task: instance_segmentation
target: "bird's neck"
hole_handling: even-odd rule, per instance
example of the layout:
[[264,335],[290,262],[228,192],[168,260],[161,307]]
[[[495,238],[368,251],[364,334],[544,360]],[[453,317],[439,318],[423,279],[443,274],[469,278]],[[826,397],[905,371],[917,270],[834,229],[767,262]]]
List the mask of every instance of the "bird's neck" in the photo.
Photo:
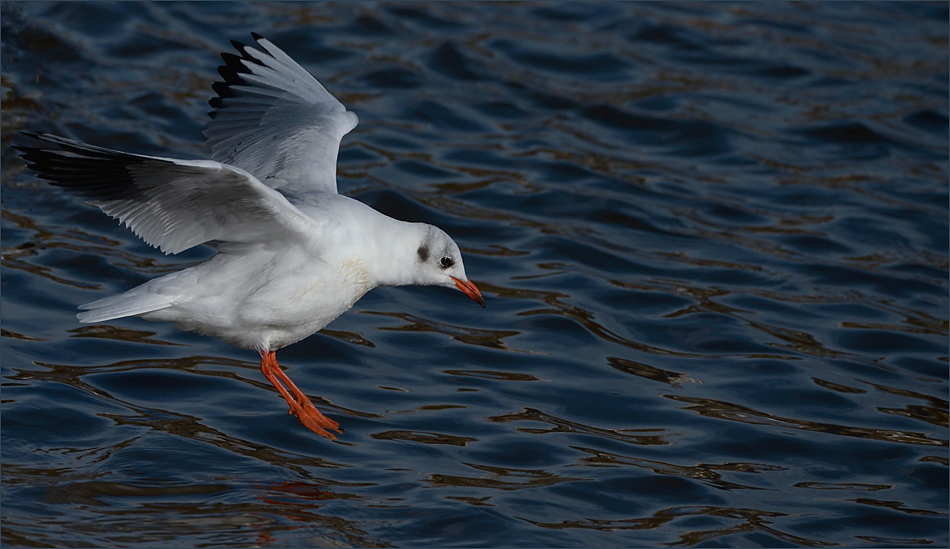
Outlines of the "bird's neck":
[[337,239],[342,242],[348,242],[350,246],[344,246],[335,260],[342,263],[358,262],[365,271],[369,287],[389,285],[396,286],[412,284],[416,265],[417,249],[426,231],[425,225],[400,221],[389,217],[358,201],[341,195],[334,195],[330,206],[337,217],[351,221],[338,226]]
[[399,221],[382,215],[379,226],[374,232],[375,240],[368,248],[373,249],[376,260],[372,261],[364,261],[370,276],[377,286],[403,286],[417,283],[415,276],[417,269],[417,249],[425,231],[423,224]]

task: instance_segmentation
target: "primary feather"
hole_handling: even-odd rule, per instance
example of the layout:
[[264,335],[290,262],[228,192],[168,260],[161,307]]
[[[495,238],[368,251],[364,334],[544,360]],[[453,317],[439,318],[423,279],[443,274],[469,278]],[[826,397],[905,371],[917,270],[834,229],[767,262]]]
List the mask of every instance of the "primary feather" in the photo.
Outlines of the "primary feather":
[[217,82],[212,86],[218,96],[210,100],[212,120],[204,132],[214,160],[247,170],[265,184],[280,191],[293,201],[313,192],[336,193],[336,162],[342,137],[358,124],[358,116],[350,112],[309,73],[269,41],[255,34],[259,50],[232,40],[240,55],[222,54],[225,64],[218,69],[225,82]]
[[49,148],[18,147],[30,167],[41,177],[82,197],[125,224],[139,237],[168,254],[173,254],[212,240],[235,242],[259,242],[276,239],[303,239],[312,229],[313,222],[305,216],[281,194],[264,185],[254,176],[239,168],[208,160],[180,160],[127,153],[81,143],[55,135],[24,132],[28,136],[48,144]]

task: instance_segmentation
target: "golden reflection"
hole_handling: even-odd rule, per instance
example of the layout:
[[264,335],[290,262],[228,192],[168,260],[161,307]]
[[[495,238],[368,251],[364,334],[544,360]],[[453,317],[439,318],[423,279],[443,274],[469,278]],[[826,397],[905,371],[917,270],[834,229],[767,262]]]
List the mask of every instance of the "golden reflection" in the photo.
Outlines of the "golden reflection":
[[468,247],[462,248],[463,252],[480,255],[501,257],[522,256],[529,255],[534,252],[522,250],[513,250],[502,245],[496,244],[488,245],[488,248],[476,248]]
[[75,335],[69,337],[78,338],[100,338],[135,343],[178,346],[183,344],[167,341],[151,339],[157,333],[149,331],[144,331],[128,329],[106,325],[96,325],[92,326],[85,326],[67,331]]
[[932,516],[941,516],[945,517],[949,514],[945,512],[939,512],[921,509],[906,508],[904,502],[879,500],[868,498],[857,498],[848,500],[855,503],[888,508],[897,511],[913,515]]
[[343,331],[339,330],[333,330],[324,328],[320,330],[320,333],[347,343],[366,346],[371,348],[375,347],[375,344],[369,340],[365,338],[360,334],[356,332]]
[[768,239],[758,238],[736,233],[730,230],[711,230],[696,227],[692,229],[691,234],[695,237],[714,242],[723,241],[756,252],[765,253],[783,261],[801,261],[802,255],[797,252]]
[[874,330],[879,330],[893,332],[902,332],[922,334],[932,334],[945,336],[948,335],[945,323],[936,330],[932,328],[928,327],[898,324],[841,321],[837,324],[839,328]]
[[[904,251],[883,251],[861,256],[854,256],[844,257],[843,259],[850,262],[855,262],[867,267],[878,269],[886,269],[897,263],[907,262],[910,263],[918,263],[938,270],[945,271],[950,269],[950,263],[945,256],[940,255],[928,250],[915,250],[912,254]],[[941,280],[933,280],[939,283]]]
[[[258,486],[257,489],[268,492],[267,496],[258,496],[258,499],[270,504],[281,505],[294,505],[300,503],[309,504],[313,502],[335,499],[359,499],[357,495],[336,493],[322,489],[324,485],[298,480],[263,486]],[[312,507],[318,507],[315,503]],[[281,494],[279,496],[271,493]]]
[[678,310],[664,315],[659,318],[676,318],[704,312],[711,312],[739,318],[737,313],[750,313],[751,311],[736,308],[714,301],[714,298],[731,295],[731,291],[715,287],[706,288],[693,286],[688,284],[677,284],[671,287],[662,288],[658,286],[648,290],[653,291],[666,291],[682,297],[688,296],[698,303],[690,305]]
[[920,462],[933,462],[938,463],[944,466],[950,467],[950,458],[943,456],[924,456],[920,458]]
[[[560,149],[543,146],[538,146],[519,153],[509,154],[514,158],[539,158],[543,160],[552,159],[584,167],[596,175],[600,175],[609,178],[620,178],[627,184],[643,189],[649,187],[646,178],[639,174],[650,172],[656,173],[661,172],[686,178],[690,175],[685,171],[679,169],[674,165],[651,162],[641,158],[631,159],[613,155],[609,155],[593,150],[576,151],[569,149]],[[572,190],[579,193],[585,190],[581,188]],[[615,149],[612,145],[606,149]]]
[[907,405],[904,409],[877,407],[878,411],[888,414],[897,415],[929,423],[943,427],[950,427],[950,414],[945,410],[941,410],[930,407],[917,405]]
[[858,394],[864,394],[868,391],[835,383],[815,377],[810,378],[818,385],[830,390],[843,393]]
[[667,445],[671,443],[663,438],[671,435],[663,429],[642,429],[638,430],[626,429],[607,429],[591,426],[557,417],[532,408],[523,408],[523,412],[490,417],[486,419],[493,422],[532,421],[546,423],[553,427],[544,429],[521,427],[515,428],[519,431],[531,434],[564,433],[576,433],[587,434],[640,445]]
[[705,484],[714,488],[729,491],[739,489],[762,490],[774,490],[774,489],[749,486],[723,480],[721,474],[717,471],[725,471],[757,474],[762,472],[785,471],[789,468],[769,464],[741,463],[709,464],[701,463],[693,466],[672,464],[660,461],[636,458],[594,449],[576,446],[570,447],[589,454],[593,457],[581,458],[582,466],[616,467],[621,466],[631,466],[648,469],[659,475],[674,476],[698,480]]
[[440,405],[426,405],[420,406],[409,412],[416,411],[439,411],[449,409],[465,409],[469,408],[469,406],[453,404],[442,404]]
[[884,537],[872,536],[856,535],[855,538],[875,544],[882,547],[903,547],[911,545],[933,545],[933,540],[917,538],[902,538]]
[[877,410],[883,413],[902,416],[943,427],[950,427],[950,414],[948,410],[950,403],[943,399],[908,390],[893,388],[883,385],[859,380],[885,393],[891,394],[913,399],[924,400],[929,406],[910,404],[903,409],[883,407],[877,407]]
[[518,349],[510,347],[504,342],[505,338],[521,334],[517,331],[485,330],[434,322],[429,320],[406,313],[367,311],[360,311],[361,313],[397,318],[405,321],[409,324],[396,327],[379,327],[378,329],[388,331],[419,332],[427,332],[438,333],[450,336],[454,340],[467,344],[514,352],[532,354],[544,354],[533,351]]
[[[794,235],[827,236],[826,232],[799,228],[793,228],[802,224],[793,220],[789,223],[782,223],[786,219],[776,212],[770,212],[752,209],[727,202],[722,200],[718,203],[743,212],[749,210],[760,215],[774,219],[781,225],[787,225],[786,227],[778,226],[758,226],[754,225],[738,226],[713,222],[694,209],[681,211],[682,217],[690,219],[698,224],[708,226],[719,230],[730,236],[734,231],[740,233]],[[809,218],[809,224],[813,224],[813,218]],[[827,222],[830,218],[825,217]]]
[[458,436],[432,432],[420,431],[398,430],[391,430],[383,432],[371,434],[370,437],[379,440],[402,440],[427,444],[439,445],[466,446],[470,442],[478,440],[471,437]]
[[875,491],[891,489],[895,485],[887,484],[849,483],[808,482],[807,482],[800,482],[793,485],[794,487],[801,488],[819,490],[846,490],[850,491],[854,490],[871,491]]
[[[950,331],[950,321],[943,318],[934,317],[925,313],[897,305],[884,300],[875,300],[872,305],[875,307],[892,313],[904,317],[901,321],[902,324],[922,329],[926,333],[932,333],[946,336]],[[946,266],[942,270],[947,271]]]
[[514,381],[540,381],[541,379],[529,374],[483,370],[444,370],[445,374],[495,380]]
[[853,437],[908,444],[948,447],[948,440],[934,438],[929,434],[917,432],[856,427],[787,418],[766,413],[744,406],[717,400],[673,395],[661,395],[666,398],[691,404],[683,408],[704,416],[757,425],[768,425]]
[[862,380],[858,380],[872,386],[878,390],[886,393],[913,399],[917,399],[926,401],[933,407],[943,410],[947,410],[950,406],[950,402],[941,398],[928,395],[904,389],[893,388],[888,386],[874,383]]
[[[507,181],[505,177],[492,177],[490,178],[482,179],[469,183],[435,183],[431,185],[440,194],[459,194],[487,188],[496,183]],[[432,162],[433,165],[453,170],[464,171],[456,167],[445,166],[435,162]]]
[[536,264],[536,268],[550,271],[537,274],[512,276],[509,280],[535,280],[543,278],[562,275],[570,271],[568,264],[559,262],[545,262]]
[[493,507],[495,504],[487,503],[491,498],[491,496],[477,497],[451,496],[446,496],[446,499],[451,499],[461,501],[470,504],[474,506],[480,506]]
[[770,342],[765,344],[775,347],[787,349],[819,357],[843,358],[856,356],[852,353],[837,351],[826,347],[817,340],[814,335],[803,331],[784,328],[763,323],[746,320],[747,325],[787,342],[786,344]]
[[[588,479],[565,477],[539,470],[509,468],[466,463],[462,464],[481,472],[478,476],[472,477],[437,474],[430,474],[426,480],[436,486],[473,487],[508,491],[551,486],[561,483],[593,479]],[[486,477],[483,473],[489,473],[491,477]]]
[[592,519],[563,521],[558,523],[546,523],[518,517],[522,520],[543,528],[558,529],[578,528],[606,531],[629,530],[650,530],[663,527],[670,528],[669,524],[680,517],[703,516],[716,517],[719,524],[728,520],[738,521],[736,525],[707,530],[697,530],[687,529],[677,542],[663,544],[670,546],[691,546],[725,536],[751,532],[762,532],[776,537],[786,542],[808,547],[825,547],[839,544],[814,540],[783,532],[771,526],[772,521],[768,520],[788,516],[784,513],[757,510],[753,509],[707,506],[684,506],[665,509],[657,512],[652,517],[614,520]]
[[[745,271],[762,272],[766,270],[763,266],[754,264],[741,263],[720,259],[713,259],[693,257],[683,252],[653,251],[652,254],[662,258],[666,261],[672,261],[696,266],[729,269],[733,269]],[[770,270],[767,274],[777,274]]]
[[682,388],[681,383],[696,383],[701,384],[701,381],[688,375],[659,368],[642,363],[617,357],[607,357],[608,365],[619,371],[659,382],[668,384],[676,388]]
[[5,337],[13,339],[17,339],[27,341],[47,341],[47,338],[41,338],[18,333],[10,330],[4,329],[0,329],[0,337]]

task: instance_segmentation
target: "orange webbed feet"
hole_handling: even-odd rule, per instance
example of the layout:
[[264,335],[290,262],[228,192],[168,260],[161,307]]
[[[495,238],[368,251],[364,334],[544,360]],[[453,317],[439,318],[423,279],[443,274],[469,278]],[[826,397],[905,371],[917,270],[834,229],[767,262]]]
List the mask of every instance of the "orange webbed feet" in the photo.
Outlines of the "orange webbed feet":
[[280,368],[276,360],[275,351],[262,353],[261,371],[267,379],[272,383],[289,405],[289,414],[296,415],[303,425],[314,432],[329,439],[336,439],[335,435],[329,432],[330,430],[342,433],[338,423],[319,412],[309,399],[289,378]]

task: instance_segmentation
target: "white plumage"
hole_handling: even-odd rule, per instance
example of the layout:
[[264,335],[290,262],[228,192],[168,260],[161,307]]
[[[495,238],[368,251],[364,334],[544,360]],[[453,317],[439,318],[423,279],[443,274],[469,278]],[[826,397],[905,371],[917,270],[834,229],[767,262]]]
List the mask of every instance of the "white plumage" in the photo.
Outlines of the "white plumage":
[[98,322],[139,315],[148,320],[171,321],[179,328],[218,337],[232,344],[261,352],[261,369],[308,428],[332,438],[327,429],[340,431],[337,423],[319,413],[278,367],[274,351],[315,333],[351,307],[363,294],[380,285],[436,285],[458,288],[484,306],[484,298],[466,276],[459,248],[449,236],[435,226],[394,220],[357,201],[336,193],[336,160],[342,137],[356,126],[358,120],[312,76],[272,43],[254,34],[260,50],[233,42],[240,55],[222,54],[226,64],[218,69],[226,81],[214,83],[212,119],[205,133],[214,160],[181,160],[120,152],[48,134],[26,133],[45,147],[16,147],[39,176],[80,196],[122,222],[146,242],[170,254],[207,242],[217,248],[219,253],[199,265],[146,282],[126,292],[81,306],[80,322]]

